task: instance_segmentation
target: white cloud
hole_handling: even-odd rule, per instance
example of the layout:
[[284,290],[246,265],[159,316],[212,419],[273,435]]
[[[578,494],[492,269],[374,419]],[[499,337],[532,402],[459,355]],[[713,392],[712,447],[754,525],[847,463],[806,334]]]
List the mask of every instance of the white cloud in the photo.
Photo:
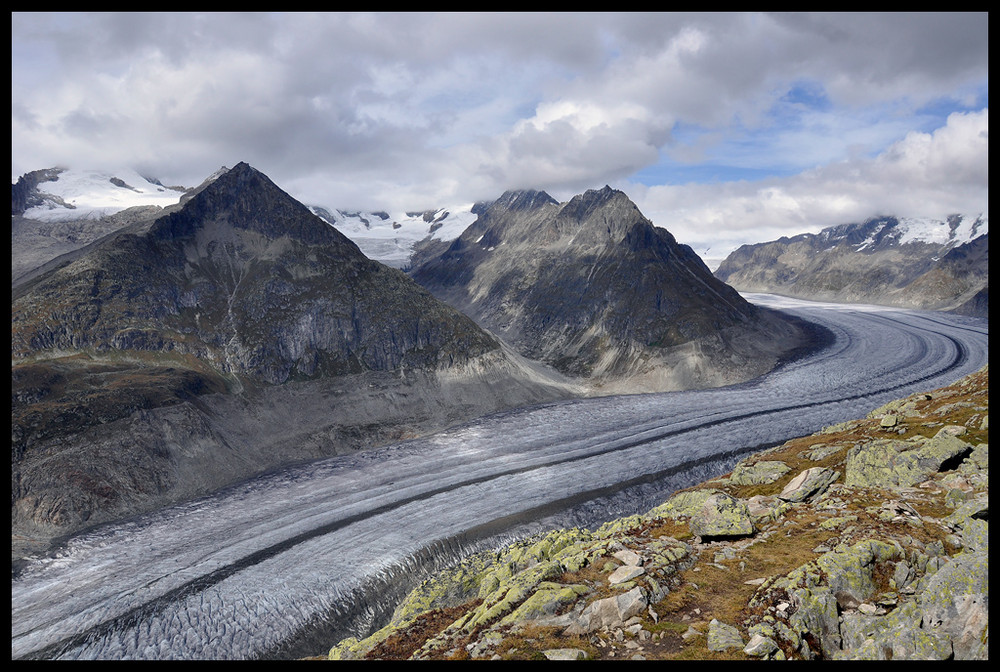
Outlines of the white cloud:
[[817,231],[828,226],[867,219],[878,214],[917,217],[945,217],[950,214],[988,212],[988,108],[978,112],[951,114],[946,125],[930,133],[912,132],[874,158],[858,157],[823,166],[787,178],[717,184],[643,187],[639,185],[623,186],[647,217],[672,232],[678,240],[698,248],[713,247],[715,252],[724,254],[740,244]]
[[703,232],[706,220],[722,230],[783,230],[827,220],[825,213],[850,213],[878,203],[895,204],[875,193],[892,178],[897,199],[936,206],[948,190],[934,186],[933,174],[968,201],[985,192],[975,143],[960,118],[928,136],[940,114],[921,107],[980,108],[988,90],[988,27],[985,14],[755,14],[590,13],[160,14],[13,14],[12,18],[12,176],[54,164],[129,164],[176,184],[195,184],[218,167],[246,159],[300,199],[343,208],[423,208],[495,197],[506,188],[529,187],[561,193],[618,183],[658,164],[682,176],[685,168],[717,167],[725,179],[739,171],[796,177],[714,185],[653,186],[643,192],[651,207]]

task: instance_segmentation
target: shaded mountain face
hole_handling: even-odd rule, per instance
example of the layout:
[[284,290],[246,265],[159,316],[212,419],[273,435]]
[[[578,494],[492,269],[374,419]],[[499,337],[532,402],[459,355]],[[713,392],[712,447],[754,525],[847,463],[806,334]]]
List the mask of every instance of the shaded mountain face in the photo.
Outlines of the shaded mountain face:
[[742,291],[775,293],[807,299],[870,303],[931,310],[947,310],[963,306],[975,314],[986,307],[983,302],[988,284],[988,222],[985,218],[956,215],[944,221],[899,219],[894,217],[875,218],[860,224],[847,224],[825,229],[817,234],[806,234],[753,245],[745,245],[733,252],[716,270],[716,276]]
[[520,365],[500,343],[463,314],[439,301],[399,271],[365,258],[357,246],[245,163],[208,182],[179,205],[154,220],[141,220],[52,262],[12,287],[12,515],[16,529],[41,534],[64,532],[200,494],[291,461],[321,457],[399,439],[488,412],[566,395]]
[[660,365],[671,348],[716,338],[731,329],[749,331],[761,325],[761,312],[712,275],[690,247],[678,244],[667,230],[653,226],[622,192],[607,188],[589,191],[561,205],[544,192],[528,191],[508,192],[492,204],[444,253],[413,270],[412,277],[441,298],[455,305],[510,343],[525,356],[548,363],[566,374],[585,377],[617,377],[635,374],[645,366]]
[[356,246],[246,164],[237,165],[177,211],[158,219],[143,231],[121,233],[93,249],[85,256],[14,291],[12,311],[12,355],[16,358],[41,350],[149,351],[193,355],[225,374],[259,383],[278,384],[293,379],[376,370],[444,365],[494,349],[498,344],[463,316],[432,299],[400,273],[365,259]]

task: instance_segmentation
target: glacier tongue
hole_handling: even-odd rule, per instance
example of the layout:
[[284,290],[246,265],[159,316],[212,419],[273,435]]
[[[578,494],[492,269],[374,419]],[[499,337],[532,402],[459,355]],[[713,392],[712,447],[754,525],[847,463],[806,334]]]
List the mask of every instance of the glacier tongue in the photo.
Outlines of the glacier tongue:
[[889,400],[948,384],[988,363],[988,323],[946,314],[769,299],[758,295],[752,298],[825,325],[838,335],[834,344],[743,385],[701,391],[579,399],[493,415],[434,436],[298,467],[245,483],[221,494],[70,539],[58,556],[32,561],[12,582],[12,658],[157,659],[240,659],[321,653],[338,638],[330,633],[364,634],[381,625],[398,596],[431,569],[477,549],[550,526],[595,523],[642,509],[674,488],[726,472],[737,453],[809,433],[830,424],[859,417]]

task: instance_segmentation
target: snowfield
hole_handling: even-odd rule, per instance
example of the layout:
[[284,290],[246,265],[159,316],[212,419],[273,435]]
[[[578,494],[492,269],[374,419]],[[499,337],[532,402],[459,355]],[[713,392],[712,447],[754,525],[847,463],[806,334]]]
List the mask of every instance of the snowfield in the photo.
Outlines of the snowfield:
[[451,208],[444,208],[425,213],[413,212],[386,213],[356,212],[352,213],[313,206],[311,210],[354,242],[367,257],[393,267],[405,268],[409,265],[415,243],[427,239],[447,242],[458,238],[479,216],[471,211],[475,205],[470,203]]
[[12,658],[123,659],[244,659],[322,654],[346,634],[364,634],[388,616],[398,599],[431,569],[479,548],[494,546],[516,536],[556,526],[587,525],[649,509],[675,489],[724,473],[745,453],[863,415],[887,401],[954,382],[988,363],[988,323],[971,318],[869,306],[812,303],[752,294],[747,298],[825,325],[837,335],[835,344],[746,384],[713,390],[575,400],[498,414],[440,434],[350,456],[322,461],[252,481],[215,496],[76,537],[55,557],[34,560],[12,583]]
[[57,180],[38,183],[38,191],[50,198],[45,198],[45,204],[27,210],[23,217],[43,221],[63,221],[79,219],[95,219],[118,212],[130,207],[151,205],[166,207],[178,203],[183,192],[150,181],[133,170],[125,169],[113,172],[103,171],[62,169]]

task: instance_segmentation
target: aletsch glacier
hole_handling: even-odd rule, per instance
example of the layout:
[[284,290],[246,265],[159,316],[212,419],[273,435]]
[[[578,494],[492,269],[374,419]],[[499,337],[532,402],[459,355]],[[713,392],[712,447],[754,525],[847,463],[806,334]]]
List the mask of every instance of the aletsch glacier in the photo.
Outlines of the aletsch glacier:
[[427,570],[478,548],[548,527],[590,524],[650,508],[672,490],[727,471],[740,454],[864,414],[886,401],[952,382],[988,363],[988,323],[970,318],[875,307],[807,303],[757,295],[748,298],[823,325],[835,333],[836,343],[747,384],[713,390],[575,400],[491,416],[442,434],[273,474],[212,497],[71,539],[57,557],[33,561],[12,582],[12,657],[133,659],[194,658],[248,659],[321,653],[345,633],[359,634],[390,614],[396,600]]

